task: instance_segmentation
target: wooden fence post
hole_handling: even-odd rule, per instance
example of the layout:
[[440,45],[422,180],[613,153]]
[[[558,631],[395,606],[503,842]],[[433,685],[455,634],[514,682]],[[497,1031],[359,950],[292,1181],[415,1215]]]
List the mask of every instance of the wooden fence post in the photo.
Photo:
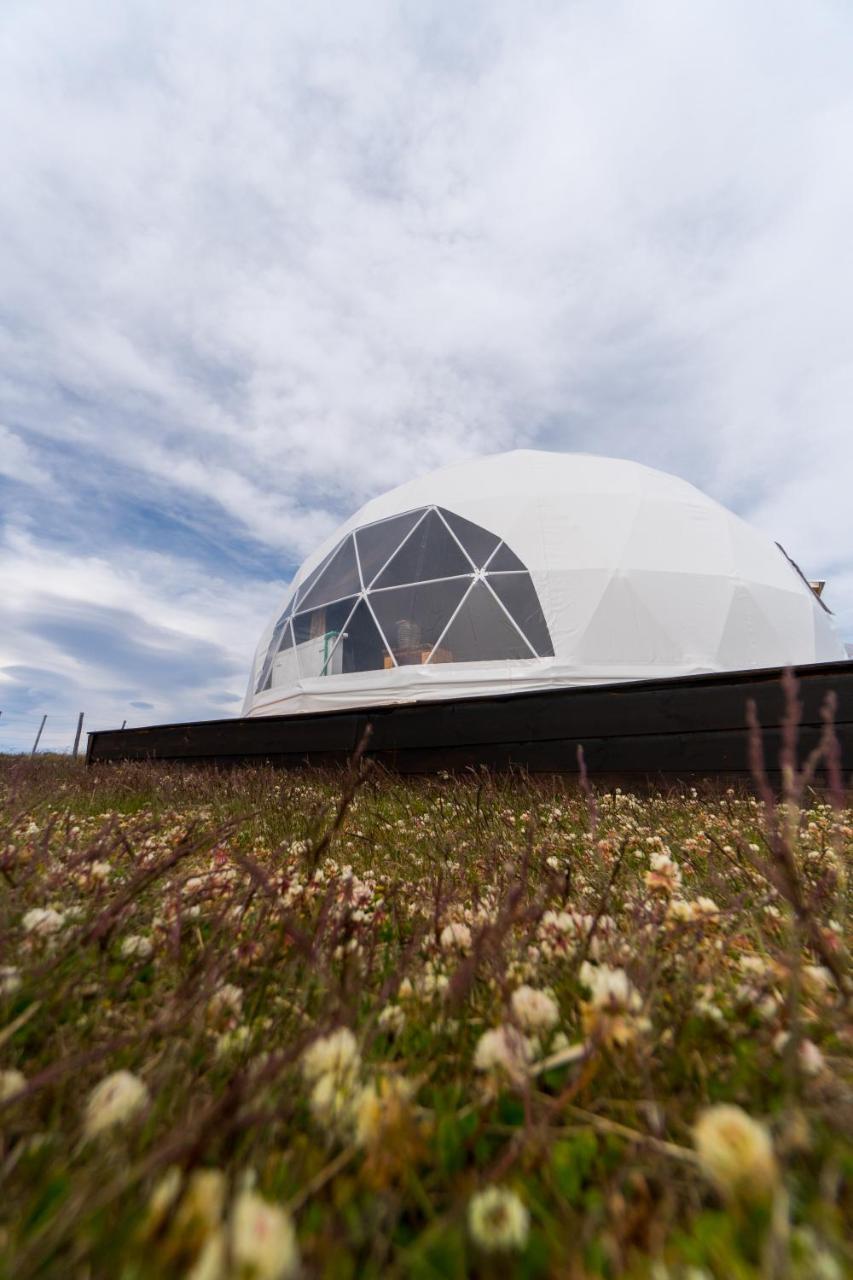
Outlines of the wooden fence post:
[[81,735],[84,716],[82,710],[79,714],[73,749],[72,753],[75,758],[77,757]]
[[42,720],[32,749],[31,756],[34,756],[38,747],[44,726],[48,715],[45,713],[42,718]]

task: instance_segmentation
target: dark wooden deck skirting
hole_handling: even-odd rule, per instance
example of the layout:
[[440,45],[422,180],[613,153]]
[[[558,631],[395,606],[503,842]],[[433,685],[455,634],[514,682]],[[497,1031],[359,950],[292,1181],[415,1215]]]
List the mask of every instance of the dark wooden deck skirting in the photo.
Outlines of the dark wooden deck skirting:
[[[674,779],[749,774],[746,704],[750,698],[756,701],[769,771],[776,771],[785,701],[778,668],[594,686],[573,687],[345,711],[208,721],[89,733],[87,764],[137,759],[222,764],[241,761],[270,762],[282,766],[342,764],[352,755],[368,726],[372,728],[367,754],[400,773],[422,773],[484,765],[497,770],[515,766],[535,772],[577,773],[577,745],[582,744],[590,774]],[[800,758],[817,743],[821,729],[821,709],[830,690],[837,696],[836,729],[845,768],[853,763],[853,661],[797,667],[801,711]]]

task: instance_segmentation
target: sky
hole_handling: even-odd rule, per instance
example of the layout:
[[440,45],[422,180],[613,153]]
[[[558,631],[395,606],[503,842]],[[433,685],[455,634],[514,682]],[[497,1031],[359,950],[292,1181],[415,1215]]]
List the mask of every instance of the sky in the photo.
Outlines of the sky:
[[347,0],[347,4],[204,0],[3,0],[0,40],[0,751],[31,746],[42,714],[48,715],[42,746],[68,750],[81,709],[89,729],[238,714],[256,641],[301,559],[359,504],[396,483],[462,457],[524,446],[624,456],[683,476],[783,543],[809,576],[829,579],[826,596],[846,641],[853,641],[853,72],[853,9],[847,0],[516,0]]

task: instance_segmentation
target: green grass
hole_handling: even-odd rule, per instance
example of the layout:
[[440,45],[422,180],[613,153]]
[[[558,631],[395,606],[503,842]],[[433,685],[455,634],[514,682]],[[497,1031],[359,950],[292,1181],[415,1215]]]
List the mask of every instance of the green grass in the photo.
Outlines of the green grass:
[[[411,781],[246,768],[229,771],[129,765],[88,770],[66,759],[6,760],[0,766],[0,1065],[8,1096],[0,1111],[0,1255],[8,1277],[236,1277],[292,1274],[293,1246],[257,1222],[241,1236],[236,1209],[249,1188],[275,1209],[273,1228],[294,1225],[302,1275],[330,1277],[631,1277],[666,1280],[850,1275],[851,1081],[847,945],[853,812],[810,793],[772,812],[745,792],[585,793],[569,782],[478,776]],[[693,1139],[696,1119],[718,1102],[739,1106],[772,1142],[769,1171],[755,1163],[746,1185],[720,1181]],[[529,1224],[511,1248],[490,1250],[469,1223],[471,1199],[492,1184],[514,1192]],[[100,1080],[123,1068],[145,1085],[142,1106],[93,1137],[89,1095]],[[344,1027],[354,1034],[345,1063],[322,1046],[305,1062],[306,1049]]]

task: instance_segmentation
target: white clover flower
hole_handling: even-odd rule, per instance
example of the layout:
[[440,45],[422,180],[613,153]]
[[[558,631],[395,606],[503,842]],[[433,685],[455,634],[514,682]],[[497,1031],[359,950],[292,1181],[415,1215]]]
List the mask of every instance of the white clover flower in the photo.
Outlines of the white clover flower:
[[516,1084],[521,1083],[526,1079],[531,1056],[530,1047],[524,1036],[514,1026],[503,1024],[498,1027],[487,1031],[480,1037],[475,1051],[474,1068],[480,1071],[499,1074],[503,1072]]
[[777,1182],[777,1167],[770,1136],[766,1128],[736,1106],[721,1103],[704,1111],[694,1127],[694,1139],[700,1164],[708,1177],[726,1197],[748,1200],[761,1200],[767,1198]]
[[650,854],[650,869],[645,876],[646,886],[651,889],[658,889],[669,894],[673,894],[680,888],[682,878],[679,866],[672,858],[668,852],[658,852]]
[[358,1092],[358,1078],[356,1073],[351,1071],[346,1073],[329,1072],[319,1077],[314,1084],[309,1099],[312,1114],[319,1125],[340,1136],[350,1130],[354,1119],[353,1110],[354,1102]]
[[21,1071],[14,1069],[0,1070],[0,1102],[9,1102],[26,1088],[26,1078]]
[[13,966],[4,965],[0,967],[0,996],[6,996],[11,995],[17,992],[21,985],[21,978],[19,970]]
[[207,1004],[206,1011],[209,1019],[216,1020],[224,1016],[232,1016],[239,1017],[242,1011],[243,991],[237,984],[225,983],[214,992]]
[[470,1234],[475,1244],[486,1251],[522,1250],[527,1242],[529,1231],[529,1213],[519,1196],[510,1189],[493,1186],[475,1194],[469,1203],[468,1212],[468,1225]]
[[[810,1076],[817,1076],[823,1072],[826,1065],[824,1057],[818,1046],[809,1039],[802,1039],[798,1045],[797,1052],[799,1067],[804,1074]],[[779,1055],[783,1054],[790,1040],[790,1033],[785,1031],[779,1031],[772,1042],[775,1050]]]
[[64,927],[65,917],[63,913],[51,908],[32,908],[24,916],[22,920],[22,927],[26,933],[42,937],[51,937],[57,933]]
[[86,1106],[84,1121],[84,1130],[87,1137],[93,1137],[112,1127],[124,1124],[146,1106],[149,1100],[148,1090],[143,1082],[129,1071],[119,1070],[99,1082],[90,1093]]
[[296,1275],[299,1269],[299,1255],[295,1230],[290,1215],[281,1207],[270,1203],[252,1189],[244,1189],[238,1193],[233,1202],[230,1218],[230,1249],[237,1277],[247,1276],[254,1280],[285,1280]]
[[130,935],[123,939],[121,947],[121,955],[126,958],[148,959],[153,953],[153,944],[149,938],[138,935]]
[[360,1056],[357,1043],[351,1030],[342,1026],[327,1036],[318,1039],[306,1049],[302,1057],[302,1070],[307,1081],[312,1082],[325,1075],[344,1076],[356,1074],[360,1068]]
[[465,923],[453,922],[446,925],[440,934],[440,945],[444,951],[458,951],[464,953],[470,951],[472,943],[471,930]]
[[554,1028],[559,1020],[559,1008],[552,995],[523,984],[513,994],[510,1001],[513,1014],[524,1031],[534,1034],[548,1031]]
[[582,1019],[586,1034],[603,1043],[624,1047],[651,1028],[648,1018],[641,1016],[642,998],[622,968],[613,968],[607,965],[593,965],[585,961],[581,966],[580,979],[591,991],[590,999],[582,1004]]
[[394,1036],[399,1035],[404,1028],[406,1019],[404,1011],[399,1005],[388,1004],[381,1011],[378,1018],[378,1023],[381,1029]]
[[224,1057],[239,1052],[245,1048],[251,1036],[250,1028],[244,1024],[240,1024],[225,1031],[216,1037],[215,1044],[215,1053],[217,1057]]

